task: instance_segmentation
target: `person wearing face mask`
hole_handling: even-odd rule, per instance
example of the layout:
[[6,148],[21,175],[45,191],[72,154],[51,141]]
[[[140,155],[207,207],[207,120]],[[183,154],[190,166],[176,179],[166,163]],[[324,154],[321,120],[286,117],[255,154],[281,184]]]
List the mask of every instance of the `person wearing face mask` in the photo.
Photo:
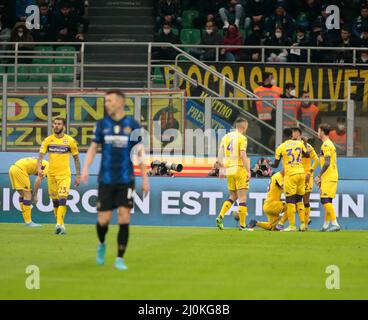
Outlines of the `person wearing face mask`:
[[[290,39],[285,37],[283,28],[280,26],[275,29],[275,30],[274,34],[266,40],[265,45],[268,46],[275,46],[286,47],[291,46],[291,41]],[[279,48],[281,49],[270,49],[266,50],[267,61],[270,62],[287,62],[288,60],[288,52],[289,51],[284,48]]]
[[[299,118],[300,110],[301,106],[301,102],[296,99],[296,86],[292,83],[287,83],[285,86],[285,93],[280,97],[283,99],[289,99],[283,101],[283,127],[296,127],[298,123],[295,121]],[[287,117],[285,117],[286,114],[295,119],[296,119],[296,120],[293,120]],[[289,100],[292,99],[294,100]]]
[[[245,43],[236,25],[230,25],[226,33],[223,41],[223,45],[230,46],[230,45],[241,46]],[[241,60],[243,52],[243,49],[239,48],[222,48],[220,51],[221,59],[228,62],[233,62]]]
[[158,16],[156,17],[155,30],[156,33],[159,32],[163,22],[167,22],[174,26],[179,30],[181,30],[183,26],[182,24],[181,11],[180,1],[178,0],[160,0],[158,4]]
[[52,14],[50,10],[49,9],[48,4],[47,4],[43,2],[39,5],[40,15],[40,29],[33,29],[32,31],[32,35],[35,41],[38,42],[48,42],[53,40],[51,32]]
[[[206,28],[202,37],[201,44],[204,45],[218,45],[222,44],[223,40],[221,35],[219,34],[218,30],[213,21],[208,21],[206,24]],[[194,48],[190,50],[190,54],[199,59],[203,61],[215,61],[216,59],[216,49],[212,48]]]
[[[181,42],[179,38],[179,37],[172,32],[172,27],[171,23],[167,22],[164,22],[162,26],[162,32],[158,33],[160,34],[155,37],[155,42],[178,44],[182,43]],[[170,47],[154,47],[152,53],[152,58],[155,60],[175,60],[176,54],[177,54],[176,50]]]
[[295,49],[290,50],[289,61],[292,62],[307,62],[307,50],[298,49],[298,47],[307,47],[308,45],[308,41],[305,28],[302,26],[298,26],[296,34],[292,45]]
[[310,95],[308,91],[303,91],[302,94],[301,99],[305,99],[307,101],[302,101],[301,104],[300,113],[300,117],[299,121],[301,122],[312,129],[316,131],[320,123],[321,123],[320,118],[320,112],[318,107],[313,104],[313,102],[307,100],[311,99],[310,98]]
[[357,61],[358,64],[368,64],[368,52],[366,49],[365,51],[361,51],[359,59]]
[[[17,22],[12,31],[12,33],[10,41],[13,42],[18,42],[18,48],[20,51],[33,50],[34,45],[32,44],[27,43],[30,42],[34,42],[34,40],[30,32],[26,27],[25,23],[23,22]],[[28,53],[23,53],[25,54],[20,53],[20,58],[18,59],[18,63],[22,64],[26,64],[31,63],[32,59],[32,58],[28,57],[32,54]],[[14,50],[16,45],[12,45]],[[25,58],[21,56],[29,56]]]
[[296,28],[296,24],[294,19],[286,12],[286,5],[285,1],[279,0],[276,3],[275,8],[275,12],[270,17],[266,19],[266,24],[265,29],[269,36],[272,35],[277,27],[282,27],[282,30],[283,28],[285,34],[285,38],[291,38]]
[[[255,102],[257,114],[258,118],[272,126],[276,125],[275,124],[274,109],[270,104],[272,104],[276,109],[276,100],[280,98],[282,93],[282,89],[276,86],[274,78],[272,73],[265,72],[262,75],[263,84],[258,87],[254,90],[254,94],[261,99]],[[263,125],[262,126],[262,131],[260,139],[263,145],[272,149],[274,148],[273,141],[272,137],[274,133],[273,130]],[[273,101],[270,99],[275,99]]]
[[[261,25],[257,23],[255,23],[254,25],[253,23],[252,33],[246,38],[245,43],[246,46],[261,46],[264,44],[265,38],[263,34]],[[247,56],[247,60],[250,61],[256,62],[257,61],[261,61],[262,55],[262,50],[260,49],[256,49],[252,48],[254,49],[246,49]]]
[[[346,121],[346,117],[339,117],[338,116],[336,129],[330,131],[330,138],[337,147],[337,154],[340,155],[346,155],[347,145]],[[356,132],[355,134],[354,132],[354,141],[355,145],[358,145],[357,136]]]

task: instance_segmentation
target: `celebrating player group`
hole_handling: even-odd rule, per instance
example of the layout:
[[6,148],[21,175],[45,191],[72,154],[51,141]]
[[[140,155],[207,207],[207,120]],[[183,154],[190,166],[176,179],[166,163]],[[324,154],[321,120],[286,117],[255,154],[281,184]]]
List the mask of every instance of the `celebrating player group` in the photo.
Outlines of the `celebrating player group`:
[[[292,128],[285,128],[283,132],[284,142],[277,147],[275,154],[275,162],[270,166],[277,168],[281,160],[284,168],[272,176],[269,184],[267,196],[263,206],[263,210],[267,217],[267,222],[252,220],[246,225],[247,208],[246,201],[249,187],[250,171],[250,162],[246,152],[247,146],[247,140],[245,136],[248,126],[247,120],[239,118],[236,122],[236,130],[224,136],[220,144],[218,159],[220,166],[220,178],[227,177],[229,197],[224,203],[215,223],[220,230],[224,229],[224,217],[237,199],[239,203],[236,219],[239,220],[240,230],[252,230],[256,226],[267,230],[289,232],[298,230],[296,226],[296,212],[299,217],[299,231],[307,231],[310,223],[310,205],[309,201],[314,181],[320,191],[320,198],[325,210],[325,221],[320,231],[335,232],[340,230],[332,202],[336,195],[338,179],[336,148],[329,138],[330,128],[329,124],[321,124],[318,129],[318,135],[322,142],[320,159],[312,146],[301,136],[302,132],[298,127]],[[320,162],[321,168],[319,175],[314,178],[314,172]],[[282,194],[285,194],[285,202],[281,201]],[[289,226],[284,228],[285,221],[289,221]]]

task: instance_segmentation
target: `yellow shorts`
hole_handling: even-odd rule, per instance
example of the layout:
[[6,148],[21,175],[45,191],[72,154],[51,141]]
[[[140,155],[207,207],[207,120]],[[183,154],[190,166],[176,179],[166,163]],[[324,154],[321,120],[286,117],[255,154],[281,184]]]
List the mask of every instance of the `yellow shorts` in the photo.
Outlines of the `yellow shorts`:
[[314,179],[313,175],[310,175],[310,179],[309,179],[308,183],[305,184],[305,193],[311,193],[313,188],[313,177]]
[[29,191],[31,190],[31,185],[29,175],[25,171],[18,167],[14,165],[12,165],[9,170],[9,175],[11,182],[12,188],[16,190],[20,190]]
[[284,191],[285,197],[288,197],[296,195],[304,195],[305,193],[305,174],[303,173],[298,173],[300,174],[295,174],[291,176],[285,175],[284,182]]
[[285,203],[281,201],[267,201],[267,199],[264,203],[263,208],[264,213],[268,216],[276,216],[278,217],[285,209]]
[[248,173],[247,173],[245,168],[243,167],[238,166],[236,167],[231,167],[226,169],[227,182],[229,191],[234,191],[242,189],[249,189],[249,182]]
[[337,191],[337,181],[327,181],[321,180],[321,184],[320,195],[321,198],[335,198]]
[[69,193],[71,182],[71,176],[48,176],[48,189],[50,198],[54,199],[67,198]]

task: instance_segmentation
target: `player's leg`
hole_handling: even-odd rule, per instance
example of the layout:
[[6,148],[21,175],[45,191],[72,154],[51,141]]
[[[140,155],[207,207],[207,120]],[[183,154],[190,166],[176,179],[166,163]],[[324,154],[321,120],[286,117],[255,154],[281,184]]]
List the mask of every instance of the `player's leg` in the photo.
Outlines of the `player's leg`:
[[246,205],[248,189],[243,189],[245,188],[237,190],[237,197],[239,202],[238,211],[240,227],[240,229],[245,229],[246,227],[246,219],[248,211],[247,210],[247,203]]
[[57,219],[57,213],[59,205],[59,202],[57,190],[57,183],[55,177],[51,176],[48,176],[47,180],[49,197],[50,197],[53,203],[53,209],[55,218],[55,222]]
[[65,218],[67,210],[67,198],[69,193],[71,181],[71,177],[70,176],[66,176],[64,177],[57,177],[56,181],[57,183],[58,196],[59,204],[57,211],[57,220],[56,233],[62,235],[66,234],[65,223]]
[[130,212],[133,206],[133,197],[134,185],[119,185],[115,194],[115,203],[118,207],[118,218],[119,230],[117,240],[118,249],[117,252],[117,256],[115,262],[115,267],[120,270],[127,270],[128,268],[124,261],[124,256],[127,248],[129,236]]
[[31,190],[23,190],[22,195],[23,193],[23,216],[25,221],[27,221],[26,224],[26,226],[31,227],[41,227],[41,225],[39,224],[34,223],[32,220],[31,206],[32,202],[32,194]]
[[291,176],[285,176],[284,181],[284,191],[286,199],[286,212],[289,222],[289,227],[281,231],[296,231],[296,224],[295,220],[296,208],[296,200],[297,182],[295,176],[295,175]]
[[305,209],[303,199],[303,197],[305,193],[305,174],[298,174],[300,175],[296,175],[297,182],[296,199],[296,207],[299,218],[300,224],[299,230],[301,231],[305,231]]
[[224,201],[221,209],[219,214],[216,219],[216,224],[217,228],[221,230],[224,228],[223,221],[225,215],[230,209],[237,198],[236,191],[236,185],[234,175],[230,175],[229,177],[228,175],[227,182],[229,195],[228,199]]
[[280,213],[283,213],[285,210],[285,203],[281,201],[265,201],[263,208],[263,210],[267,217],[268,221],[266,222],[261,222],[255,221],[255,225],[264,229],[269,230],[279,230],[275,228],[278,224],[280,220]]
[[[337,182],[331,182],[327,181],[327,182],[322,181],[321,184],[321,203],[323,204],[325,211],[325,222],[323,226],[322,231],[340,231],[340,227],[337,221],[337,220],[334,208],[332,203],[333,199],[336,195],[337,187]],[[328,228],[331,221],[332,227]]]
[[308,229],[308,225],[310,224],[310,194],[312,193],[308,192],[303,196],[303,200],[305,209],[305,220],[304,220],[306,228]]

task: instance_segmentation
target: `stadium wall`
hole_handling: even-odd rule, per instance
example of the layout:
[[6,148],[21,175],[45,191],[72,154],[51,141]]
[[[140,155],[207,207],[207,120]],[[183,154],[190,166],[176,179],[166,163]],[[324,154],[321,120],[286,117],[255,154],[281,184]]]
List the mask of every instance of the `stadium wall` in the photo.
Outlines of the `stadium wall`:
[[[143,200],[140,191],[140,178],[137,177],[137,193],[135,197],[135,208],[132,218],[132,223],[136,225],[193,226],[209,227],[214,225],[214,218],[227,194],[225,181],[215,178],[193,178],[185,177],[169,178],[159,177],[150,179],[152,192]],[[368,229],[368,219],[365,210],[368,205],[368,173],[356,169],[365,167],[368,163],[368,158],[339,158],[340,178],[338,192],[334,205],[338,214],[340,223],[344,229]],[[67,219],[67,223],[93,224],[96,220],[96,191],[98,165],[99,161],[95,161],[91,169],[92,176],[88,185],[83,185],[76,189],[71,190],[68,202],[69,209]],[[35,154],[8,153],[0,153],[1,162],[0,177],[0,222],[21,222],[22,218],[19,209],[18,195],[12,190],[7,172],[10,165],[17,159]],[[262,215],[262,202],[266,195],[268,179],[253,179],[248,200],[249,218],[265,219]],[[47,194],[47,187],[44,181],[39,192],[39,203],[33,209],[34,220],[41,223],[54,223],[54,217],[52,211],[52,204]],[[317,189],[313,189],[311,205],[312,228],[319,228],[323,222],[323,209],[319,202],[319,195]],[[227,226],[235,225],[232,219],[228,218]],[[85,155],[81,156],[82,163]]]

